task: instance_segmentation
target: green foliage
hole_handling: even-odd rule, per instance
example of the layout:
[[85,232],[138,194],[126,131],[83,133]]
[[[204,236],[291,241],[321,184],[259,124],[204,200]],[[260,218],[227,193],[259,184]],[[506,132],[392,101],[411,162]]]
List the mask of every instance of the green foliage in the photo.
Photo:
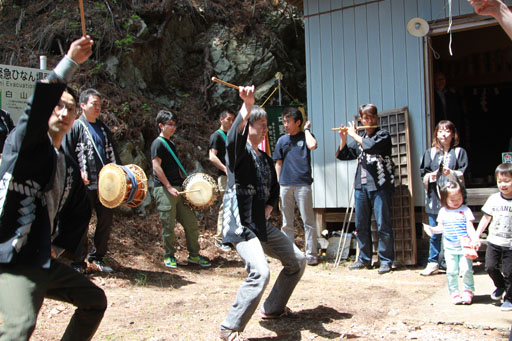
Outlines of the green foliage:
[[81,22],[79,21],[70,21],[69,24],[70,25],[72,29],[76,29],[81,27]]
[[151,107],[148,104],[144,103],[141,107],[142,111],[145,111],[150,114],[152,111]]
[[134,37],[129,33],[127,33],[126,37],[118,40],[114,41],[116,48],[121,49],[127,49],[129,50],[131,45],[134,43]]
[[93,9],[98,11],[102,11],[106,10],[106,7],[104,3],[102,2],[98,2],[93,5]]
[[91,69],[91,74],[94,74],[100,71],[104,65],[103,61],[102,63],[98,63],[95,67]]
[[121,104],[121,109],[123,113],[128,112],[130,110],[130,106],[128,102],[125,102]]
[[137,14],[133,14],[129,17],[132,19],[140,19],[140,16],[136,15]]

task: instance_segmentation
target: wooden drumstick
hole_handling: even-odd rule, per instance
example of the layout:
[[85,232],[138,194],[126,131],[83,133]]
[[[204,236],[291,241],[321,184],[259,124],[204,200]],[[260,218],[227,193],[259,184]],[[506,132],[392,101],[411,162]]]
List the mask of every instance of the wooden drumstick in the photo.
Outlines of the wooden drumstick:
[[234,89],[239,90],[239,86],[226,82],[216,77],[212,77],[211,79],[213,82],[217,82],[221,84],[225,85]]
[[[379,127],[376,125],[372,125],[374,126],[358,126],[357,125],[356,130],[369,129],[374,129]],[[336,128],[332,128],[332,131],[341,131],[348,130],[348,127],[340,128],[342,127],[338,127]]]
[[81,19],[81,23],[82,31],[84,38],[86,35],[85,22],[84,11],[83,0],[79,0],[80,9]]
[[182,194],[195,192],[199,192],[202,190],[200,189],[194,189],[196,190],[191,190],[178,192],[178,194]]

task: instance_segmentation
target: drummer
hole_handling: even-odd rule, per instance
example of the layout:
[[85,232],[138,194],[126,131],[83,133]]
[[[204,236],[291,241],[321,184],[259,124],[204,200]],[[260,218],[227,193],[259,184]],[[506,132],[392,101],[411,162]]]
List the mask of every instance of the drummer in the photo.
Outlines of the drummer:
[[178,119],[176,114],[169,111],[162,110],[157,114],[156,121],[160,134],[152,143],[151,148],[151,152],[154,180],[154,195],[160,215],[164,252],[164,265],[171,268],[177,268],[177,262],[175,256],[175,233],[174,231],[176,220],[183,226],[185,233],[187,248],[189,252],[188,263],[193,263],[205,267],[211,266],[210,262],[199,254],[200,246],[198,240],[199,229],[196,216],[192,209],[186,205],[184,199],[179,193],[182,189],[185,171],[177,156],[176,145],[169,139],[175,134],[177,126]]
[[96,211],[97,222],[93,240],[93,246],[91,251],[88,255],[88,230],[84,234],[73,268],[82,273],[85,269],[84,258],[95,270],[110,273],[113,269],[105,264],[103,259],[107,251],[113,217],[113,209],[105,207],[100,201],[98,195],[98,183],[99,173],[104,165],[111,163],[121,164],[110,129],[99,119],[102,105],[102,96],[96,89],[86,89],[80,95],[80,105],[83,115],[74,122],[71,132],[67,134],[65,144],[68,151],[75,159],[80,167],[82,179],[87,188],[87,192],[91,206]]

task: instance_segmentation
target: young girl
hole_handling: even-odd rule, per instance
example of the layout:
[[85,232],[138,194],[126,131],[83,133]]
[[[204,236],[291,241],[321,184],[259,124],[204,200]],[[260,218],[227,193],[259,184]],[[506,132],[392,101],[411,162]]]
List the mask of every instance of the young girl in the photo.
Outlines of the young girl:
[[[471,304],[473,296],[474,284],[472,264],[472,260],[465,257],[463,251],[460,240],[469,237],[475,246],[478,239],[473,225],[474,217],[470,209],[464,203],[463,187],[456,181],[448,181],[441,187],[440,191],[441,203],[442,207],[439,212],[437,219],[438,226],[431,228],[433,233],[443,233],[444,251],[447,269],[446,273],[449,291],[453,304]],[[458,279],[459,271],[462,277],[464,291],[460,295]]]

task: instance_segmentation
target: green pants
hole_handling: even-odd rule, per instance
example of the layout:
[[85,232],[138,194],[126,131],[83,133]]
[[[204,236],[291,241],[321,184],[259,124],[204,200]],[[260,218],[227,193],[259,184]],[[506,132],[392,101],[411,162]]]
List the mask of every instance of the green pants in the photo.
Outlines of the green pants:
[[4,322],[0,326],[0,340],[28,340],[34,330],[38,313],[45,297],[73,304],[76,309],[61,340],[90,340],[94,335],[102,319],[107,306],[107,302],[104,291],[91,282],[88,278],[69,267],[53,259],[49,269],[23,265],[0,265],[0,312]]
[[224,175],[220,175],[218,178],[218,188],[220,193],[219,197],[220,201],[218,217],[217,224],[217,232],[214,238],[217,243],[222,243],[223,218],[223,199],[226,187],[227,179],[228,178]]
[[[162,226],[162,233],[164,252],[164,257],[174,256],[175,250],[175,234],[174,229],[177,221],[183,226],[185,233],[187,247],[190,257],[198,256],[200,248],[198,241],[198,233],[199,235],[197,220],[195,214],[190,207],[186,205],[181,195],[175,197],[170,194],[165,187],[155,187],[153,192],[157,207],[160,213],[160,219]],[[182,187],[173,186],[180,192]]]

